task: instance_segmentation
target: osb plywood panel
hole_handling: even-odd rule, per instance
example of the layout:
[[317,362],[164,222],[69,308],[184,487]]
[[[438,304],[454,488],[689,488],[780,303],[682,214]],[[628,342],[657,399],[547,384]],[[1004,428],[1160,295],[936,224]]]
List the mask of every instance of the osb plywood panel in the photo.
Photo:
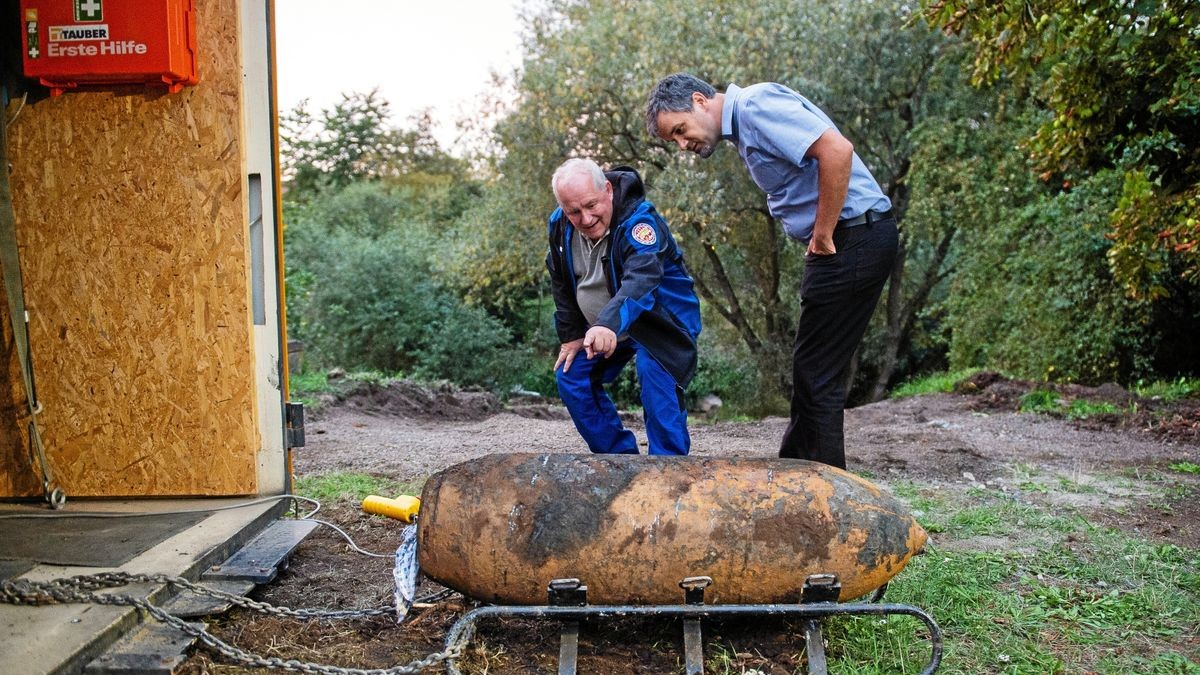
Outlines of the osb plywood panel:
[[[30,462],[27,440],[23,430],[28,423],[28,408],[16,345],[13,341],[7,299],[0,300],[0,469],[0,495],[18,495],[33,494],[40,489],[40,473],[36,473]],[[4,290],[4,280],[0,277],[0,296]]]
[[[256,492],[257,431],[240,143],[240,71],[237,0],[196,0],[200,84],[176,94],[147,90],[71,93],[28,106],[9,130],[13,188],[39,398],[46,409],[38,416],[50,461],[61,486],[72,496],[144,496],[246,494]],[[9,488],[19,490],[25,482],[9,478]]]

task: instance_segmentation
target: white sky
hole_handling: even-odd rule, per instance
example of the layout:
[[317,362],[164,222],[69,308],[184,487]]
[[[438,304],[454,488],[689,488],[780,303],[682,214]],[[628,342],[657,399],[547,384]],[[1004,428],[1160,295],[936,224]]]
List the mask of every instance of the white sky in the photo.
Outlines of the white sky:
[[277,71],[280,113],[289,111],[304,98],[310,99],[309,110],[314,114],[340,100],[341,93],[367,92],[376,87],[391,106],[393,124],[403,126],[410,114],[427,107],[433,108],[437,139],[448,149],[456,134],[455,121],[474,109],[472,104],[488,86],[492,69],[507,74],[519,60],[519,25],[513,0],[276,0]]

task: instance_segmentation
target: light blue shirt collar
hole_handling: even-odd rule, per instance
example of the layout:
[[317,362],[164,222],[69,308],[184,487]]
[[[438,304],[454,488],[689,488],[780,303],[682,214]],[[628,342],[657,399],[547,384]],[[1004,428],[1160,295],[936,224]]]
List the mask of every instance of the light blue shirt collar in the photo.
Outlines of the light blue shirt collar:
[[733,125],[733,100],[741,89],[737,85],[730,83],[726,89],[722,113],[721,134],[724,139],[736,141]]

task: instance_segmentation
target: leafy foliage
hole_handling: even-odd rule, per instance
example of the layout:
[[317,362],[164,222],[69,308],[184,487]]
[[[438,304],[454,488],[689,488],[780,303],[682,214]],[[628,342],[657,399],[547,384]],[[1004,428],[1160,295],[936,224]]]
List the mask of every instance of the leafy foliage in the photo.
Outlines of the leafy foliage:
[[1069,185],[1080,178],[1115,169],[1125,178],[1119,197],[1112,210],[1108,235],[1115,242],[1109,254],[1114,275],[1134,297],[1153,300],[1170,293],[1162,278],[1172,274],[1194,279],[1200,268],[1200,5],[1189,0],[1107,0],[1088,2],[1005,0],[983,4],[962,0],[921,0],[928,18],[948,32],[966,34],[975,48],[975,80],[992,83],[1003,71],[1021,80],[1039,80],[1039,93],[1050,113],[1027,142],[1042,179]]
[[451,226],[478,193],[478,183],[467,179],[467,164],[444,153],[431,136],[429,116],[420,116],[410,130],[389,127],[387,102],[372,93],[345,95],[341,103],[322,113],[319,123],[301,106],[290,117],[284,147],[288,170],[286,250],[289,328],[293,336],[305,341],[318,363],[407,374],[425,379],[450,379],[461,384],[507,387],[518,377],[510,366],[528,356],[513,345],[509,329],[483,309],[464,306],[440,266],[452,242]]
[[[511,364],[523,357],[519,349],[511,347],[511,332],[483,309],[464,306],[439,275],[436,265],[443,244],[434,227],[422,221],[403,217],[412,204],[407,191],[376,183],[356,183],[300,211],[289,225],[287,242],[289,327],[326,364],[410,374],[425,379],[449,379],[458,383],[499,387],[513,384]],[[424,205],[436,202],[435,195],[424,194]]]
[[466,168],[465,163],[446,154],[432,136],[432,119],[427,111],[413,117],[410,129],[395,128],[390,125],[390,105],[375,90],[365,93],[343,94],[341,101],[315,115],[309,111],[307,101],[301,102],[295,109],[281,117],[281,152],[283,173],[293,202],[310,199],[327,190],[337,191],[355,181],[419,174],[463,176]]

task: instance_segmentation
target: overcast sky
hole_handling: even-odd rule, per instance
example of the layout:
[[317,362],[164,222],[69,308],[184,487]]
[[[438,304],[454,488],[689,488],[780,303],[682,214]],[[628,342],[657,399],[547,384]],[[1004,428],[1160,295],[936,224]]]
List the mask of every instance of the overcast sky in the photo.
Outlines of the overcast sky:
[[402,125],[412,112],[431,106],[439,126],[435,134],[445,146],[455,137],[454,123],[487,86],[491,69],[509,72],[519,60],[519,26],[513,0],[276,0],[277,69],[280,112],[286,112],[308,97],[313,114],[339,101],[341,93],[366,92],[377,86],[391,106],[394,124]]

